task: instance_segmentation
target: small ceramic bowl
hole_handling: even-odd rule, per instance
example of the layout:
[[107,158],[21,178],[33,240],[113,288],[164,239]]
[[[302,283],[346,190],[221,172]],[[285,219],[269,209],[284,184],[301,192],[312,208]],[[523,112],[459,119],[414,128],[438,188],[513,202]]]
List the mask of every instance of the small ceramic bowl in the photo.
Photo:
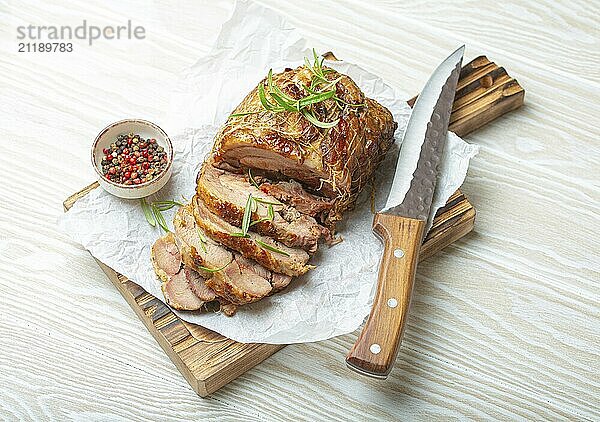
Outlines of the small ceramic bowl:
[[[136,199],[149,196],[161,189],[167,182],[172,175],[173,155],[173,149],[172,144],[167,134],[157,125],[148,121],[139,119],[126,119],[110,124],[99,133],[95,139],[92,147],[91,156],[92,164],[96,172],[98,181],[101,187],[109,193],[121,198],[130,199]],[[152,180],[138,185],[127,185],[116,183],[104,177],[101,170],[101,164],[104,148],[109,148],[115,141],[119,135],[131,133],[139,134],[144,139],[151,138],[155,138],[158,145],[163,147],[167,155],[168,160],[166,169],[159,175]]]

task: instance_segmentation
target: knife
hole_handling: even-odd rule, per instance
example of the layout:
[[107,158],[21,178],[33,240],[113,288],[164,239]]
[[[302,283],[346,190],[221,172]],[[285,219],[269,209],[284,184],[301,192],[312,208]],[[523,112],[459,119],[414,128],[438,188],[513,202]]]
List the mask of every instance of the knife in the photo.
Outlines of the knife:
[[346,357],[348,367],[364,375],[382,379],[386,379],[395,361],[405,326],[415,275],[420,247],[423,242],[438,174],[438,170],[446,139],[450,116],[460,72],[464,50],[464,44],[442,62],[433,73],[416,101],[404,135],[392,185],[385,207],[374,216],[373,231],[384,243],[384,253],[380,264],[377,288],[372,309],[363,329],[356,342]]

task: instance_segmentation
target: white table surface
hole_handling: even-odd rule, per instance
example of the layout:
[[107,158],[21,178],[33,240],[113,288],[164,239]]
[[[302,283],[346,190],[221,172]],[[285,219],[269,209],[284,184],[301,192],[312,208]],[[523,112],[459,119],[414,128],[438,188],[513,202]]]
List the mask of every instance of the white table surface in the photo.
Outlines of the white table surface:
[[[90,142],[104,124],[131,115],[162,123],[171,89],[181,71],[207,52],[233,5],[229,2],[181,0],[145,2],[0,1],[0,129],[0,419],[231,419],[235,420],[348,419],[600,419],[600,317],[599,302],[600,120],[600,7],[597,1],[404,1],[269,1],[298,27],[314,45],[372,69],[410,95],[417,93],[438,60],[460,43],[467,43],[466,61],[484,52],[518,79],[526,91],[526,105],[466,138],[482,147],[462,189],[478,210],[474,232],[419,266],[411,315],[395,368],[387,382],[366,379],[345,369],[344,357],[358,333],[313,344],[289,346],[205,400],[195,394],[88,253],[57,230],[55,223],[65,198],[95,179],[88,158]],[[147,29],[144,41],[100,41],[90,47],[78,41],[72,54],[17,53],[16,25],[78,25],[83,18],[96,25],[122,25],[128,18]]]

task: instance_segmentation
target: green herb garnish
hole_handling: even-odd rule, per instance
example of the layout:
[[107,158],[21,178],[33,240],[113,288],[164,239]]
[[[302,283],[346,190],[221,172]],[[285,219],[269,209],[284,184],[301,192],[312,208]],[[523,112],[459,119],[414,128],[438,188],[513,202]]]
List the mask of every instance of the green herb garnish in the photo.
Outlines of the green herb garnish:
[[154,227],[156,226],[156,221],[153,215],[153,213],[149,205],[145,199],[146,198],[143,198],[140,200],[143,212],[146,219],[151,226]]
[[159,226],[166,232],[170,232],[169,228],[168,227],[160,209],[151,204],[151,208],[153,212],[154,217]]
[[260,218],[259,220],[254,221],[250,223],[250,226],[260,223],[264,221],[273,221],[274,217],[274,211],[273,206],[274,205],[270,204],[268,206],[268,212],[267,217]]
[[205,253],[207,253],[207,249],[205,245],[207,242],[206,238],[204,236],[201,231],[199,227],[196,227],[196,229],[200,242],[201,247]]
[[252,175],[251,170],[252,169],[248,168],[248,175],[250,183],[256,187],[258,190],[259,186],[255,180],[254,179]]
[[270,68],[266,80],[266,90],[265,83],[260,83],[258,87],[258,96],[261,104],[264,110],[259,111],[235,113],[230,115],[230,117],[238,117],[248,115],[261,113],[264,111],[275,113],[286,112],[284,111],[301,113],[310,123],[319,128],[328,129],[334,127],[339,123],[339,118],[329,122],[319,120],[316,115],[312,105],[331,99],[335,100],[335,105],[342,110],[344,106],[355,107],[362,107],[366,104],[351,104],[344,101],[337,97],[335,87],[338,82],[343,78],[343,75],[333,80],[327,79],[326,75],[335,71],[323,67],[324,57],[319,57],[313,48],[313,60],[312,64],[306,56],[304,59],[304,65],[312,74],[310,86],[302,84],[302,86],[308,95],[300,99],[295,99],[284,93],[273,80],[273,72]]
[[311,111],[304,109],[302,113],[306,119],[314,125],[321,128],[330,128],[334,127],[339,123],[339,119],[337,119],[331,122],[323,122],[318,120],[312,111]]
[[220,268],[212,269],[199,265],[197,267],[202,270],[207,272],[212,273],[220,271],[227,267],[231,262],[231,261]]
[[241,226],[241,233],[245,236],[247,233],[250,226],[251,220],[252,211],[253,203],[253,198],[251,193],[249,193],[245,208]]
[[140,201],[145,218],[152,227],[156,227],[157,223],[165,232],[170,232],[167,225],[162,212],[169,210],[175,206],[183,206],[185,205],[177,201],[166,200],[160,201],[155,201],[148,203],[144,197]]
[[273,202],[262,199],[261,198],[253,197],[253,201],[264,204],[271,205],[283,205],[282,203],[278,202]]
[[184,206],[183,204],[177,201],[174,201],[167,200],[163,201],[155,201],[151,203],[151,206],[155,207],[161,211],[165,211],[170,209],[174,207],[175,206]]
[[290,256],[290,254],[286,252],[276,248],[268,244],[257,239],[255,241],[258,245],[264,249],[277,253],[284,255],[288,257]]

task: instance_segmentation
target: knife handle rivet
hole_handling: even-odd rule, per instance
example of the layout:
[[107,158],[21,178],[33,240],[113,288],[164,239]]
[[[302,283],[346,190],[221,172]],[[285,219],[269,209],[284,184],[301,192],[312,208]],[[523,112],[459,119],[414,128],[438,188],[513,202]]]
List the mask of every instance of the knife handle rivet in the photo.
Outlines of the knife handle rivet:
[[381,347],[379,344],[375,343],[371,345],[369,349],[373,354],[377,354],[381,352]]
[[397,258],[402,258],[404,255],[404,251],[401,249],[398,248],[394,250],[394,256]]
[[388,307],[392,308],[396,308],[398,304],[398,303],[397,299],[393,298],[389,298],[387,302]]

